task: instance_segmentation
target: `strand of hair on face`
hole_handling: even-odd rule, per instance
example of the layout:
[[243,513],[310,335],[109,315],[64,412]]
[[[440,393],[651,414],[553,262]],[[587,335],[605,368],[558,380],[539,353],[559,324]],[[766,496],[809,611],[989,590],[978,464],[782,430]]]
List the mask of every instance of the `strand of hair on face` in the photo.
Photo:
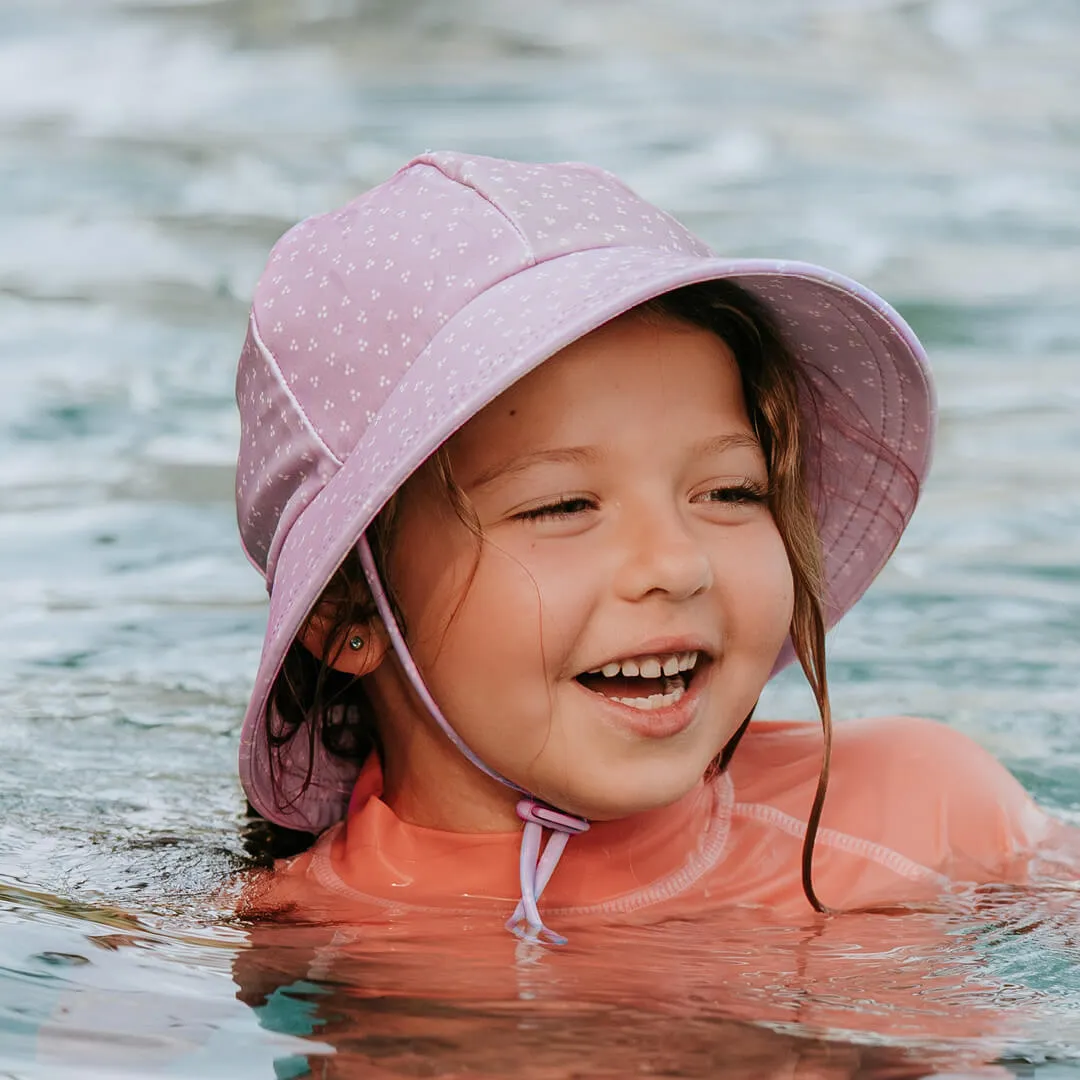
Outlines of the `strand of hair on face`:
[[813,882],[813,855],[828,786],[832,745],[832,721],[826,674],[822,663],[819,667],[818,658],[824,658],[825,641],[824,623],[818,607],[812,619],[814,640],[813,661],[809,664],[800,654],[799,659],[812,690],[818,707],[822,725],[823,739],[822,761],[814,797],[808,818],[801,859],[801,877],[803,891],[814,910],[823,914],[836,914],[834,910],[823,903],[817,895]]
[[814,848],[827,790],[831,749],[831,721],[823,717],[823,726],[825,734],[822,765],[812,806],[808,818],[802,853],[802,886],[807,898],[815,910],[823,914],[835,914],[834,910],[823,903],[818,896],[814,887],[812,869]]

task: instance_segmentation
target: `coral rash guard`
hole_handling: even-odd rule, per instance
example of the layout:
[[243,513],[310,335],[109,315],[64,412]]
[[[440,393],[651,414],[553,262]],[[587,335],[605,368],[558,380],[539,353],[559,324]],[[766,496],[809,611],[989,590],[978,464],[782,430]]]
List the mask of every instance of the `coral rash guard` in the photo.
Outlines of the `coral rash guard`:
[[[814,856],[814,883],[820,900],[831,908],[853,910],[930,901],[963,883],[1026,882],[1031,858],[1061,825],[1038,808],[1006,768],[969,738],[936,722],[907,717],[842,722],[835,730],[830,784]],[[579,917],[618,917],[638,913],[665,915],[726,906],[767,907],[771,919],[803,921],[811,912],[801,885],[801,848],[821,762],[822,734],[816,723],[756,721],[749,727],[727,771],[669,806],[619,821],[595,823],[588,833],[572,838],[539,904],[544,917],[560,927]],[[399,819],[378,796],[382,783],[376,763],[363,769],[346,819],[326,831],[309,852],[278,863],[274,874],[248,893],[252,907],[291,908],[337,920],[359,921],[435,912],[509,917],[519,897],[518,867],[519,833],[456,833],[417,826]]]

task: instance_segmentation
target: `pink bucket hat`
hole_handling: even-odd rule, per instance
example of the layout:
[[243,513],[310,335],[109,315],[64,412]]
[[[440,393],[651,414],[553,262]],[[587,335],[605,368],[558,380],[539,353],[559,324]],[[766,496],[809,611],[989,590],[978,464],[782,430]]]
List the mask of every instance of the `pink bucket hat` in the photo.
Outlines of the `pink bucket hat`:
[[[300,222],[277,243],[257,288],[236,383],[242,426],[236,493],[242,543],[270,590],[269,618],[258,674],[242,728],[239,775],[257,812],[284,826],[317,833],[345,815],[357,768],[327,753],[301,736],[276,753],[276,787],[264,721],[269,692],[287,651],[327,583],[391,495],[439,445],[498,394],[566,345],[645,300],[691,283],[731,279],[767,304],[800,361],[817,397],[811,420],[818,434],[807,465],[825,553],[828,624],[832,625],[856,602],[888,559],[912,513],[933,447],[934,400],[923,350],[907,325],[885,302],[853,281],[818,267],[797,262],[720,258],[682,226],[600,169],[580,164],[528,164],[446,152],[419,156],[385,182],[336,211]],[[776,668],[793,658],[789,645]]]

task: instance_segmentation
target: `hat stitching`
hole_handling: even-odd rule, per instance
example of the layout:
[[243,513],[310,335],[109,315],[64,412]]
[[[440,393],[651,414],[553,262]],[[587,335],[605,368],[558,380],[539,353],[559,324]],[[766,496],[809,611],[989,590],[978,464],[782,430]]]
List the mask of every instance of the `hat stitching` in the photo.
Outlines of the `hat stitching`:
[[[888,492],[891,486],[887,481],[898,476],[899,470],[880,455],[875,455],[874,467],[867,481],[866,490],[871,491],[880,470],[885,467],[886,475],[879,487],[879,493],[875,501],[860,500],[858,509],[869,512],[866,522],[855,543],[854,550],[860,550],[871,530],[878,526],[880,513],[887,500]],[[865,347],[875,361],[882,404],[880,415],[883,421],[891,415],[884,410],[884,376],[891,370],[895,372],[895,367],[884,366],[875,348],[875,335],[867,334],[867,323],[858,313],[845,307],[846,298],[842,298],[842,302],[837,304],[838,310],[848,319],[849,323],[862,340]],[[899,430],[894,441],[897,448],[902,448],[909,425],[908,403],[904,394],[896,395],[899,400],[899,410],[893,414],[899,422]],[[899,540],[899,534],[892,548],[881,557],[874,575],[885,565]],[[911,510],[902,515],[905,522],[910,518]],[[841,535],[847,532],[848,527],[846,523]],[[848,522],[854,521],[854,513]]]
[[[516,221],[509,214],[492,196],[478,187],[474,182],[464,175],[460,178],[451,176],[433,156],[425,156],[413,165],[423,165],[433,168],[448,181],[472,191],[491,206],[508,224],[521,241],[525,248],[531,261],[528,265],[536,265],[539,261],[532,243]],[[463,166],[468,166],[471,162],[464,162]]]
[[[863,543],[877,519],[877,515],[884,503],[889,485],[884,481],[880,486],[880,492],[875,500],[866,496],[874,487],[883,466],[885,470],[885,480],[895,477],[897,472],[880,454],[875,454],[871,471],[859,496],[851,502],[842,526],[832,539],[832,547],[837,550],[848,537],[860,516],[868,512],[862,531],[849,543],[851,552],[861,551]],[[882,383],[887,370],[883,365],[864,329],[864,325],[851,310],[843,304],[843,295],[838,295],[833,303],[834,308],[845,320],[851,330],[859,335],[863,349],[874,359],[882,402],[884,398]],[[901,434],[906,429],[906,416],[900,414]],[[879,406],[879,417],[882,422],[889,415]],[[834,597],[830,597],[833,603],[842,608],[844,604]],[[867,425],[871,426],[865,415],[861,418]],[[884,426],[879,422],[878,427]]]
[[306,412],[298,399],[289,386],[272,352],[265,344],[260,334],[254,311],[249,319],[253,340],[280,388],[299,415],[302,424],[335,463],[339,466],[343,463],[325,441]]
[[[333,467],[324,451],[325,445],[289,396],[279,399],[278,388],[284,388],[268,348],[256,346],[254,328],[250,319],[242,354],[237,386],[237,399],[241,409],[257,409],[261,415],[243,434],[236,479],[237,499],[242,546],[249,559],[270,585],[273,576],[269,569],[275,562],[277,549],[289,527],[282,528],[282,522],[292,522],[311,498],[310,489],[296,471],[303,466],[315,465],[313,478],[322,483],[326,467]],[[271,432],[277,422],[304,439],[305,447],[291,467],[282,472],[278,460],[285,444],[279,443],[270,448],[261,447],[257,433],[264,419],[263,412],[269,420]],[[249,495],[255,497],[264,490],[271,490],[285,480],[294,488],[292,494],[272,507],[246,505]],[[269,536],[252,534],[250,548],[245,533],[265,518],[272,523],[273,533]],[[256,458],[261,448],[262,458]]]

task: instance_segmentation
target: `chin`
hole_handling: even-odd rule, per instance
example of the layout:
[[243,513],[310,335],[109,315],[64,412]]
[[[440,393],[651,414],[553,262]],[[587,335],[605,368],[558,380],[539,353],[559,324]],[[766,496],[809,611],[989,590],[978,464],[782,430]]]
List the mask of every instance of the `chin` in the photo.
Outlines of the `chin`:
[[676,803],[701,783],[708,765],[707,761],[699,770],[663,770],[655,768],[627,771],[625,776],[615,776],[603,769],[602,783],[595,783],[602,777],[599,768],[587,790],[583,787],[571,789],[563,786],[542,796],[553,805],[592,821],[613,821]]

